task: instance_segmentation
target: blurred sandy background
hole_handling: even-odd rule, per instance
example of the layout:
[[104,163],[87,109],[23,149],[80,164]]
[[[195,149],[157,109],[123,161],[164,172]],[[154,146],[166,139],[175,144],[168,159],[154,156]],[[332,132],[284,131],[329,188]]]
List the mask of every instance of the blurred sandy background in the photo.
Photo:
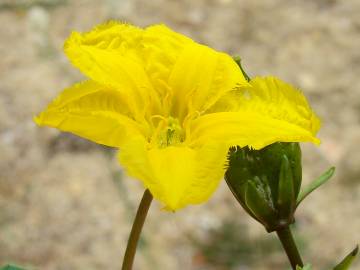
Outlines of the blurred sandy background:
[[[142,26],[162,22],[200,42],[242,57],[244,66],[251,76],[273,74],[301,88],[310,99],[315,110],[324,121],[320,136],[323,144],[318,148],[312,145],[303,145],[304,157],[304,183],[308,182],[333,164],[337,166],[336,177],[305,201],[297,214],[296,234],[306,261],[314,263],[316,269],[328,269],[360,242],[360,48],[360,1],[356,0],[182,0],[103,0],[0,0],[0,263],[13,262],[36,269],[63,270],[119,269],[131,224],[142,190],[140,183],[129,179],[123,174],[114,157],[115,151],[48,128],[38,129],[31,120],[61,89],[81,79],[82,75],[70,65],[62,52],[63,41],[72,30],[84,31],[99,23],[109,19],[118,19]],[[261,226],[251,220],[236,203],[224,183],[207,204],[187,208],[176,213],[162,212],[158,203],[152,205],[136,260],[135,269],[247,270],[288,269],[288,263],[274,235],[268,235]],[[264,254],[266,261],[258,260]],[[353,269],[360,267],[359,260]]]

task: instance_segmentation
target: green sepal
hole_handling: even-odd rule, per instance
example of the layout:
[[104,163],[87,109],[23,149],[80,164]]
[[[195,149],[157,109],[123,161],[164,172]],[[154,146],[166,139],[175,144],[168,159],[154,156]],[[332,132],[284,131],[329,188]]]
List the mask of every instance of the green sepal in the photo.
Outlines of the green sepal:
[[300,145],[299,143],[288,143],[287,157],[289,158],[290,165],[292,169],[293,178],[294,182],[294,191],[295,197],[297,197],[300,191],[301,186],[302,182],[302,163],[301,158],[302,160],[302,155]]
[[256,187],[255,183],[252,181],[248,181],[248,182],[245,194],[245,203],[248,208],[251,212],[265,227],[269,231],[276,227],[277,221],[277,215],[276,211],[272,205],[270,200],[268,201],[264,192],[264,191]]
[[328,181],[333,175],[335,171],[335,167],[332,167],[330,168],[320,176],[312,182],[301,191],[297,199],[296,207],[311,193],[316,189],[318,188]]
[[284,155],[288,158],[292,172],[295,198],[299,192],[302,180],[301,150],[299,143],[280,143],[278,142],[266,147],[259,151],[259,154],[263,162],[262,169],[268,177],[270,187],[272,191],[274,201],[277,202],[280,169],[282,161]]
[[261,222],[251,211],[246,205],[245,200],[245,196],[247,185],[247,180],[252,178],[253,176],[249,169],[245,151],[239,147],[231,147],[229,150],[228,161],[229,159],[229,166],[225,174],[225,179],[232,193],[237,200],[240,204],[246,211],[250,215],[255,219],[260,222]]
[[294,188],[294,180],[291,166],[289,161],[286,155],[283,155],[281,164],[280,169],[279,179],[277,205],[277,210],[278,208],[280,218],[286,220],[291,224],[293,217],[293,213],[295,206],[296,200]]
[[310,264],[306,264],[308,265],[302,266],[304,267],[296,266],[296,270],[311,270],[312,268]]
[[247,183],[243,184],[237,184],[239,185],[233,184],[233,182],[234,178],[230,177],[227,177],[225,174],[225,179],[227,184],[231,191],[233,195],[240,204],[248,214],[259,222],[261,223],[261,222],[251,211],[247,206],[245,203],[245,192],[246,194]]
[[26,270],[23,268],[21,268],[17,266],[11,265],[6,265],[2,267],[1,266],[0,270]]
[[338,265],[333,268],[333,270],[348,270],[354,260],[357,255],[359,247],[357,245],[356,248],[341,261]]

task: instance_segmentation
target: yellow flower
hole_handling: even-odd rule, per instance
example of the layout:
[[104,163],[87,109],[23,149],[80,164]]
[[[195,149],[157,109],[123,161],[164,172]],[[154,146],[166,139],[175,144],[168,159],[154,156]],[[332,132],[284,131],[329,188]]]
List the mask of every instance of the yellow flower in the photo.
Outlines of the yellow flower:
[[163,25],[156,25],[142,29],[126,24],[111,22],[100,26],[85,34],[73,32],[64,45],[64,49],[71,62],[90,79],[64,90],[35,120],[40,126],[49,126],[73,133],[97,143],[119,148],[119,160],[130,175],[141,180],[155,198],[161,201],[168,210],[175,210],[190,204],[196,204],[206,201],[216,188],[224,173],[228,147],[233,145],[248,146],[258,149],[277,141],[289,142],[302,141],[319,142],[315,135],[319,127],[319,120],[312,111],[303,95],[291,86],[273,77],[255,78],[248,84],[232,57],[195,42],[189,38],[175,32]]

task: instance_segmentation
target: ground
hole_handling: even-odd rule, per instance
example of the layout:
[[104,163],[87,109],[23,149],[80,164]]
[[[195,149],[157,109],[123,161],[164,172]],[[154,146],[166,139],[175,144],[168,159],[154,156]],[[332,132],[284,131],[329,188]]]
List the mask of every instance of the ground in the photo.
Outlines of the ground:
[[[296,234],[306,261],[313,263],[316,269],[329,269],[360,241],[358,230],[360,226],[360,83],[358,79],[360,72],[360,1],[354,0],[195,0],[117,0],[0,0],[0,264],[10,261],[38,269],[60,270],[79,269],[119,269],[132,220],[143,190],[141,183],[126,176],[117,162],[115,150],[96,145],[74,136],[47,128],[39,129],[31,120],[61,89],[81,79],[82,75],[69,64],[62,51],[63,42],[72,30],[84,31],[105,20],[116,19],[142,26],[161,22],[205,44],[241,57],[245,68],[251,76],[273,74],[299,87],[309,99],[314,109],[322,119],[321,147],[303,143],[304,183],[308,182],[333,164],[337,167],[335,177],[305,201],[297,213]],[[266,233],[260,225],[251,220],[237,204],[223,182],[218,190],[208,203],[173,213],[163,211],[158,203],[152,204],[134,269],[191,269],[195,270],[228,269],[244,270],[287,269],[288,264],[274,235]],[[266,260],[257,260],[265,254]]]

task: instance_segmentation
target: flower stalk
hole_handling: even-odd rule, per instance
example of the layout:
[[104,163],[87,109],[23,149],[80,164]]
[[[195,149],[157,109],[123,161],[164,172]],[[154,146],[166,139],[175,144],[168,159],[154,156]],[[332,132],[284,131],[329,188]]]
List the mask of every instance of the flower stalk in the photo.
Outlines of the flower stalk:
[[133,265],[134,259],[136,253],[137,245],[149,208],[153,199],[153,197],[147,188],[144,193],[138,208],[136,215],[130,234],[128,241],[127,247],[126,249],[122,266],[122,270],[131,270]]
[[291,227],[287,226],[277,231],[276,232],[278,237],[281,242],[284,249],[287,255],[293,270],[297,270],[297,266],[299,267],[303,267],[304,265],[302,261],[301,257],[295,242],[290,228]]

